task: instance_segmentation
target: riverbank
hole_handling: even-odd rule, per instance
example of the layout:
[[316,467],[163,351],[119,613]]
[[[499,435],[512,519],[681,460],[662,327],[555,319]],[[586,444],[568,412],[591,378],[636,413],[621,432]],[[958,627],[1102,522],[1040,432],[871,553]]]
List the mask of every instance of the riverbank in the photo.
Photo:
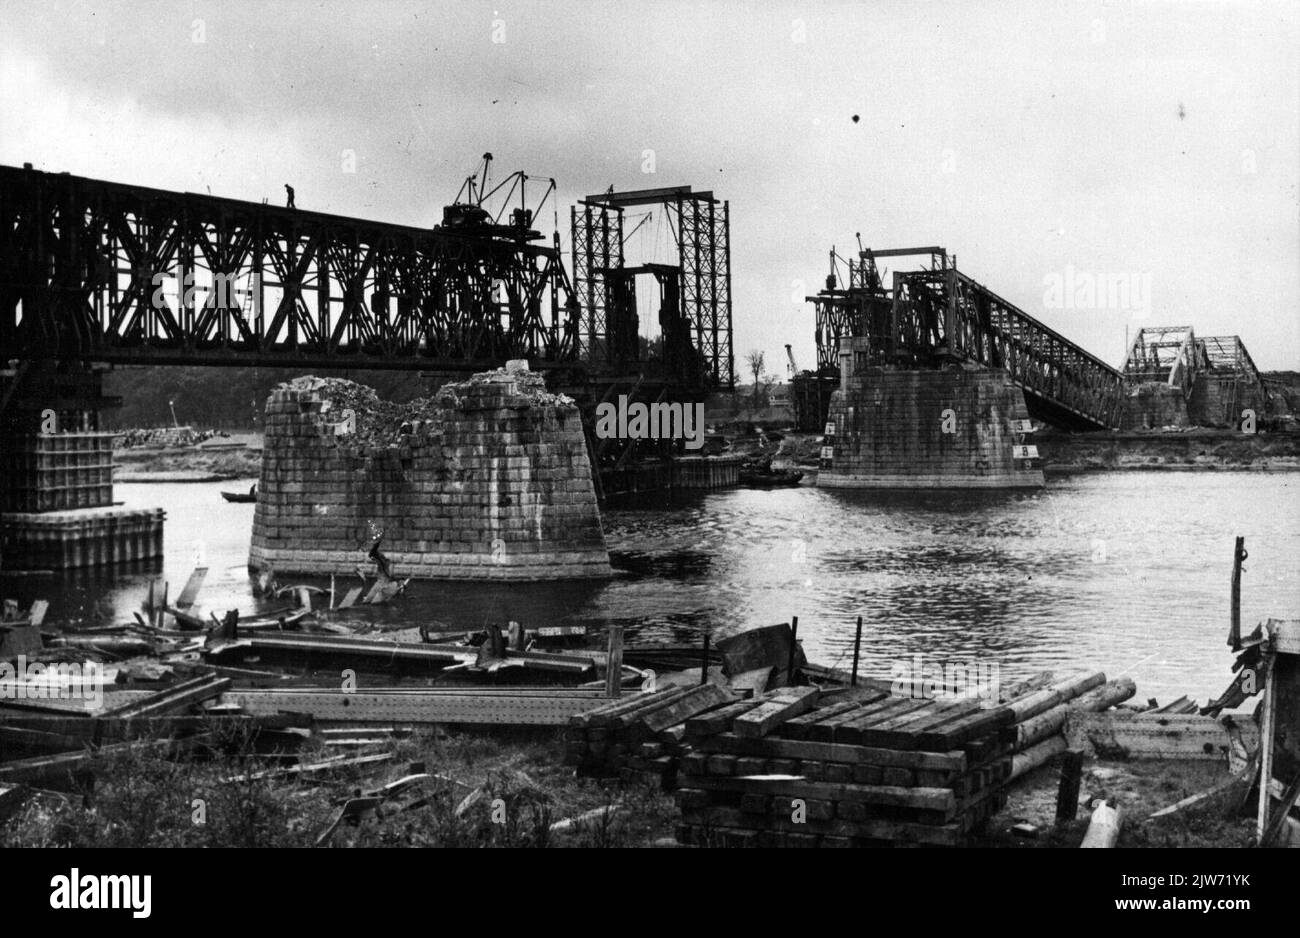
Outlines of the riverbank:
[[1100,472],[1117,470],[1214,471],[1254,471],[1275,472],[1300,470],[1300,432],[1248,434],[1224,429],[1195,428],[1187,431],[1125,431],[1069,434],[1047,429],[1030,437],[1043,458],[1045,472]]
[[188,482],[208,482],[259,477],[262,448],[262,434],[245,433],[229,437],[216,437],[198,445],[165,447],[145,446],[115,448],[113,455],[115,464],[114,482],[127,483]]
[[[1300,432],[1247,434],[1232,430],[1199,428],[1183,431],[1123,431],[1071,434],[1046,428],[1028,438],[1038,447],[1047,473],[1070,473],[1136,470],[1185,471],[1240,471],[1283,472],[1300,471]],[[139,447],[114,450],[116,482],[206,482],[256,478],[261,471],[261,435],[250,433],[189,447]],[[776,465],[815,468],[822,443],[820,435],[790,432],[761,437],[754,433],[733,435],[728,453],[755,457],[773,454]]]

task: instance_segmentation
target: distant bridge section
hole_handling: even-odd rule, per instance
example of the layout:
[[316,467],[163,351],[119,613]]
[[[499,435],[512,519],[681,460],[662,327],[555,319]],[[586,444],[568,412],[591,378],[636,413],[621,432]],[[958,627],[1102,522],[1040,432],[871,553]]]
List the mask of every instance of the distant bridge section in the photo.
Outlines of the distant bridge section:
[[579,307],[562,266],[557,233],[551,243],[530,228],[532,212],[515,212],[509,224],[497,224],[478,205],[450,205],[440,226],[428,230],[191,193],[181,193],[0,166],[0,347],[7,358],[147,364],[236,365],[481,370],[523,357],[538,365],[570,361],[578,354]]
[[[1031,416],[1072,431],[1118,427],[1126,393],[1123,374],[956,269],[955,260],[941,247],[878,250],[860,249],[856,260],[850,258],[847,288],[838,288],[834,251],[826,289],[809,298],[817,311],[817,340],[821,370],[837,364],[840,340],[849,336],[868,338],[866,359],[854,367],[874,365],[908,369],[938,368],[948,363],[967,362],[1005,371],[1023,391]],[[878,258],[929,256],[929,268],[893,272],[891,288],[885,288],[876,265]]]

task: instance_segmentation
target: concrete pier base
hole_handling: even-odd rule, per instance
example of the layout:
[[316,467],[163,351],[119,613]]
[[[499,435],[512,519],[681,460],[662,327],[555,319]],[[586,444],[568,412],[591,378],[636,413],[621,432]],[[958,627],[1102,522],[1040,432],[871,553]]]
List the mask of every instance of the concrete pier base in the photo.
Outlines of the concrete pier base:
[[62,570],[129,563],[163,557],[164,510],[160,509],[85,508],[72,510],[23,513],[0,513],[0,561],[7,570]]
[[823,459],[817,485],[825,487],[891,489],[994,489],[1043,487],[1044,477],[1037,461],[1016,448],[1026,445],[1017,427],[1029,419],[1023,395],[1004,372],[982,369],[898,370],[875,367],[855,370],[852,366],[852,344],[844,354],[841,389],[832,396]]

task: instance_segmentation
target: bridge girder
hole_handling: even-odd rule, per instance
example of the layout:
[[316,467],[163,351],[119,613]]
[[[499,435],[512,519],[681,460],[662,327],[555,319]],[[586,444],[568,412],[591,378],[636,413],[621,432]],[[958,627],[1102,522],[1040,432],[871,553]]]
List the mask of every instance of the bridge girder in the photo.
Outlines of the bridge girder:
[[480,370],[522,357],[540,365],[573,361],[577,351],[578,308],[562,264],[558,244],[537,244],[535,233],[503,231],[503,225],[479,230],[420,229],[190,193],[179,193],[0,166],[0,343],[6,357],[138,363]]
[[[837,365],[841,339],[851,336],[868,338],[868,350],[854,367],[877,366],[929,369],[964,362],[1006,371],[1013,382],[1022,388],[1033,416],[1071,431],[1118,427],[1124,400],[1124,375],[956,269],[942,248],[862,251],[860,263],[850,262],[849,290],[828,289],[809,299],[817,309],[819,366]],[[886,289],[875,274],[874,258],[931,253],[932,268],[893,272],[892,288]]]

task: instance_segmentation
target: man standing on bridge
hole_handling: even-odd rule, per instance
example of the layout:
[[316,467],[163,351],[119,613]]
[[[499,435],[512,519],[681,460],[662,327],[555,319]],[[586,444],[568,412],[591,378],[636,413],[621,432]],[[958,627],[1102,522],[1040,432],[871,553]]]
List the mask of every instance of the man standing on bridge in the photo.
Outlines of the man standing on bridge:
[[293,209],[295,208],[294,199],[294,188],[286,183],[284,187],[286,189],[287,195],[287,208]]

